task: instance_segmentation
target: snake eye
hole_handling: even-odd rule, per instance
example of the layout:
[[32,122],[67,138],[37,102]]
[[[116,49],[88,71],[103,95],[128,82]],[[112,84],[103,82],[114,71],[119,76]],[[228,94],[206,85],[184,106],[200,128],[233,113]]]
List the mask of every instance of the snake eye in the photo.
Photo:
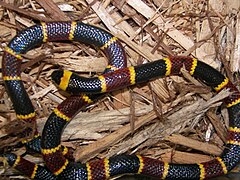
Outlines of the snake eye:
[[55,70],[51,75],[52,81],[58,85],[61,83],[61,79],[63,76],[63,71],[61,70]]

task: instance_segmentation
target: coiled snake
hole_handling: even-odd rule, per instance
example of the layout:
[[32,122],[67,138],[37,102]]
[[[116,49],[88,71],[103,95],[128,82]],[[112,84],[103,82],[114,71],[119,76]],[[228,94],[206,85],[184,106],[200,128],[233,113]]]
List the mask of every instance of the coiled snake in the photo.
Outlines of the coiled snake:
[[[25,120],[31,123],[35,121],[35,113],[30,100],[22,84],[20,75],[21,59],[21,54],[43,42],[50,41],[72,40],[90,44],[100,48],[104,51],[109,60],[109,65],[103,75],[92,78],[84,78],[65,70],[60,70],[53,72],[52,77],[55,82],[62,89],[70,92],[73,94],[56,108],[55,108],[45,124],[41,139],[41,151],[46,167],[42,167],[32,163],[19,156],[10,153],[2,155],[7,159],[9,164],[22,171],[31,178],[38,179],[90,179],[94,180],[99,179],[105,179],[119,174],[132,173],[140,174],[165,179],[207,179],[225,174],[235,167],[240,160],[240,93],[236,87],[229,81],[229,79],[208,65],[194,58],[189,57],[177,56],[166,58],[137,66],[126,67],[125,54],[123,49],[117,38],[103,30],[80,22],[50,22],[28,28],[17,35],[9,44],[5,49],[3,59],[3,77],[8,92],[11,99],[18,118]],[[160,77],[172,75],[179,75],[182,66],[193,76],[201,80],[218,92],[227,87],[232,94],[224,100],[229,114],[229,119],[228,140],[221,156],[215,158],[211,161],[197,164],[175,164],[163,162],[158,160],[138,155],[120,155],[109,158],[89,162],[82,164],[72,162],[65,156],[66,152],[60,144],[62,131],[66,125],[82,107],[91,104],[96,95],[78,95],[79,91],[86,93],[91,93],[95,94],[109,92],[117,89],[147,81]],[[36,139],[27,143],[31,148],[40,150],[40,137],[36,134]]]

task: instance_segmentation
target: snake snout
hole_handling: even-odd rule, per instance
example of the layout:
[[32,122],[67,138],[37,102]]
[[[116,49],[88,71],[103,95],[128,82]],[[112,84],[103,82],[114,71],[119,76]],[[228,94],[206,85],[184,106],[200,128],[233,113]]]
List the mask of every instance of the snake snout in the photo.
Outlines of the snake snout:
[[63,76],[63,70],[57,70],[53,71],[51,75],[52,81],[58,85],[60,84],[61,80],[61,79]]

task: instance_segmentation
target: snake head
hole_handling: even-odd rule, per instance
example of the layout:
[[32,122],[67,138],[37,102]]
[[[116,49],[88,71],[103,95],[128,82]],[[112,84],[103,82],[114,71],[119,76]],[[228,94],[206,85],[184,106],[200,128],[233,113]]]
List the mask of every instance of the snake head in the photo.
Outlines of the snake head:
[[51,76],[52,80],[55,84],[59,86],[59,85],[61,82],[61,78],[63,77],[64,73],[63,72],[65,71],[61,70],[56,70],[52,72]]

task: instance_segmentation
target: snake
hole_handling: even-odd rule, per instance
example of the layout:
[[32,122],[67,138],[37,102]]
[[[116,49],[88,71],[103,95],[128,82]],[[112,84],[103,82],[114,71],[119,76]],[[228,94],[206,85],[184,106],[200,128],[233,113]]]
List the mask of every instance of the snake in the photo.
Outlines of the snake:
[[[91,78],[85,78],[66,70],[57,70],[52,73],[52,78],[59,88],[71,93],[73,95],[55,108],[49,117],[43,129],[41,140],[41,153],[46,166],[38,169],[38,165],[31,163],[28,174],[34,179],[40,179],[45,176],[49,176],[49,178],[62,179],[101,180],[123,174],[139,174],[164,179],[208,179],[226,174],[234,168],[240,160],[240,93],[236,86],[225,76],[215,69],[207,64],[195,58],[184,56],[172,56],[136,66],[124,67],[117,69],[114,68],[114,72],[108,72],[99,76]],[[218,93],[224,89],[230,90],[230,95],[223,100],[229,115],[229,123],[227,139],[224,150],[221,155],[206,162],[191,164],[181,164],[169,163],[136,154],[130,155],[117,155],[112,157],[89,161],[85,163],[77,163],[69,160],[64,156],[61,144],[61,136],[64,129],[79,110],[79,98],[82,103],[90,104],[94,101],[88,96],[79,96],[79,92],[96,94],[109,92],[133,85],[149,81],[157,78],[180,74],[182,68],[186,69],[190,75],[200,80]],[[87,39],[79,40],[80,27],[86,26],[79,22],[55,22],[51,23],[42,23],[41,25],[31,27],[13,39],[5,50],[3,59],[6,63],[3,67],[5,72],[4,79],[9,95],[21,97],[21,101],[25,103],[31,103],[18,94],[23,94],[23,89],[17,90],[20,73],[18,68],[15,68],[20,58],[19,53],[23,53],[22,49],[26,50],[41,42],[45,42],[47,39],[51,41],[68,39],[73,40],[78,40],[85,43],[92,43],[96,46],[101,47],[110,47],[115,48],[115,38],[110,38],[99,46],[99,36],[91,35],[98,39],[91,40]],[[23,169],[22,157],[16,156],[8,159],[14,167],[19,166]],[[25,117],[33,113],[28,109],[21,111],[14,105],[18,117]],[[29,37],[29,33],[32,40],[25,43],[23,36],[24,35]],[[53,30],[54,28],[59,30]]]

